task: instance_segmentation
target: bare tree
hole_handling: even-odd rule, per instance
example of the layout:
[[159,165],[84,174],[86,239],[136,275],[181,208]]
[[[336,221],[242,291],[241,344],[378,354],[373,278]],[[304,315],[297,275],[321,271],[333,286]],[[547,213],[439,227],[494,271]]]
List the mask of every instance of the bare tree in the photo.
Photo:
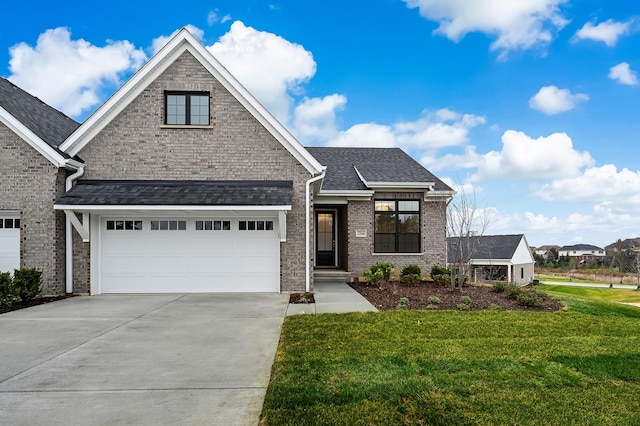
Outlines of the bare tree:
[[470,261],[481,239],[477,238],[482,236],[491,222],[491,213],[485,208],[479,207],[475,192],[467,190],[464,185],[459,185],[457,193],[447,207],[447,234],[449,263],[451,270],[451,279],[453,288],[460,286],[471,276],[471,268]]

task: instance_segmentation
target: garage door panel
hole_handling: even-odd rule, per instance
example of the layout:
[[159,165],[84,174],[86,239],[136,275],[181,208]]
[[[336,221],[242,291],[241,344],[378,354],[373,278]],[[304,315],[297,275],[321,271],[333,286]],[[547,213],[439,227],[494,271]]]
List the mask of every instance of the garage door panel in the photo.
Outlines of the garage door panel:
[[149,225],[150,219],[144,219],[142,231],[108,231],[101,225],[101,293],[201,292],[279,292],[279,242],[277,230],[262,231],[238,231],[236,222],[232,223],[232,230],[205,230],[195,231],[194,220],[187,220],[187,230],[177,231],[151,231]]
[[9,272],[13,273],[14,269],[20,269],[20,239],[19,218],[16,216],[10,216],[0,215],[1,226],[0,227],[0,272]]

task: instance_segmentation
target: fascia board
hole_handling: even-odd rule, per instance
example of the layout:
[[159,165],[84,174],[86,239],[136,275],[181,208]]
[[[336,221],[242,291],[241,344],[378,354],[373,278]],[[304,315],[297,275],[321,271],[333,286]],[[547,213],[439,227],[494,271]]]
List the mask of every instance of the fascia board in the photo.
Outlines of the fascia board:
[[257,119],[313,176],[322,172],[322,166],[270,112],[258,102],[256,98],[196,39],[185,29],[183,29],[173,38],[92,115],[61,145],[60,149],[73,157],[154,80],[163,72],[185,51],[188,51]]
[[325,196],[334,197],[370,197],[374,195],[374,190],[320,190],[317,195],[321,197]]
[[208,211],[291,211],[292,205],[254,206],[256,205],[222,205],[218,206],[196,205],[101,205],[74,205],[54,204],[54,210],[68,210],[78,212],[103,212],[128,210],[143,211],[197,211],[201,212]]
[[64,167],[68,160],[34,133],[1,106],[0,108],[0,121],[38,152],[58,168]]

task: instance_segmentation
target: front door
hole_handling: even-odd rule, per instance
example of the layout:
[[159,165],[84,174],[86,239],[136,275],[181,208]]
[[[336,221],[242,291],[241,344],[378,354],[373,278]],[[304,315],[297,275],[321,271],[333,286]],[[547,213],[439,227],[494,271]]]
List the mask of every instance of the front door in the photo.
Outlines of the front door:
[[336,213],[333,211],[320,211],[316,213],[316,266],[336,266]]

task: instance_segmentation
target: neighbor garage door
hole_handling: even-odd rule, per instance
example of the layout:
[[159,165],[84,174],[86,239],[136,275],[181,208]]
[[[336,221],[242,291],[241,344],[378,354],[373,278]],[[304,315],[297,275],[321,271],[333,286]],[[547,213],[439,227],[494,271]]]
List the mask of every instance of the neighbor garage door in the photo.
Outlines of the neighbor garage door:
[[9,272],[13,273],[14,269],[20,268],[20,220],[18,215],[0,213],[0,272]]
[[102,218],[100,222],[100,293],[217,292],[279,292],[279,242],[276,219],[272,218],[146,218]]

